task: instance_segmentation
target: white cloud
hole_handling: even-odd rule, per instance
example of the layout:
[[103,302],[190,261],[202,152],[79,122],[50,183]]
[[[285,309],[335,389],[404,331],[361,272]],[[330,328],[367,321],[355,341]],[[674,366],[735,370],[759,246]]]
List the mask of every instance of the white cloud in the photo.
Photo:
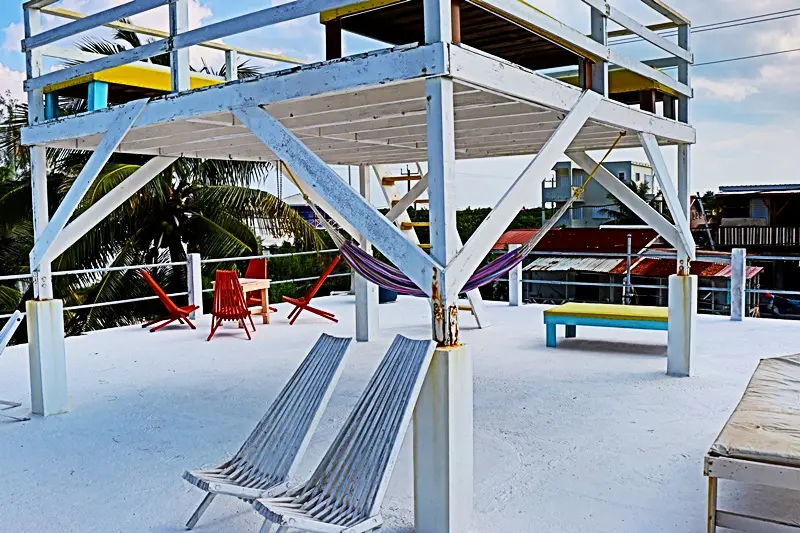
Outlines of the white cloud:
[[0,94],[4,96],[9,92],[13,98],[19,100],[23,100],[24,96],[23,86],[23,82],[25,78],[25,72],[13,70],[0,63]]
[[4,40],[2,45],[4,49],[19,52],[21,52],[21,41],[24,37],[24,29],[22,23],[12,22],[4,29]]
[[702,77],[695,77],[692,81],[693,87],[696,89],[698,98],[710,98],[715,100],[719,100],[735,102],[740,102],[744,100],[749,96],[760,92],[759,88],[755,86],[751,80],[737,79],[730,79],[718,80]]

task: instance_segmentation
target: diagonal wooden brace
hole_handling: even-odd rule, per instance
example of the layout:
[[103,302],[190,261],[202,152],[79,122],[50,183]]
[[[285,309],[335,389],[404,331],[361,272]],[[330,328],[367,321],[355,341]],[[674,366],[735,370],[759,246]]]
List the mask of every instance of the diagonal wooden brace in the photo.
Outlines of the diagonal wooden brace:
[[540,179],[550,173],[554,165],[567,149],[596,108],[601,99],[599,94],[587,90],[581,97],[534,159],[516,180],[468,241],[448,265],[447,291],[448,295],[456,295],[489,252],[498,239],[531,196]]
[[37,270],[49,254],[49,250],[90,187],[122,140],[133,125],[148,103],[147,98],[130,102],[120,106],[112,111],[117,116],[69,190],[50,221],[37,240],[30,254],[31,271]]
[[402,232],[354,190],[336,173],[277,120],[259,106],[233,110],[234,114],[272,151],[297,173],[302,175],[310,189],[315,191],[332,206],[361,234],[371,242],[421,289],[430,295],[434,269],[442,269],[440,265],[416,246],[407,240]]

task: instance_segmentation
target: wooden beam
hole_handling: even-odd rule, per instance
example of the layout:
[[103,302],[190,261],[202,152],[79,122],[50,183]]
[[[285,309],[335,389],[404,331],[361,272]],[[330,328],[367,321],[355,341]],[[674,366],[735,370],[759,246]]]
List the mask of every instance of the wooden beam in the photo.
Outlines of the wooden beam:
[[521,209],[529,200],[540,179],[550,173],[554,165],[567,149],[603,98],[595,92],[586,91],[577,103],[533,160],[514,182],[495,207],[448,266],[448,283],[453,285],[447,291],[458,293],[495,243]]
[[416,202],[421,195],[428,189],[428,179],[426,173],[422,179],[411,188],[409,192],[405,195],[396,203],[392,205],[385,217],[389,220],[395,222],[399,216],[406,212],[409,207]]
[[30,254],[31,264],[31,270],[35,270],[43,262],[56,239],[76,209],[91,185],[120,143],[147,105],[147,98],[127,103],[114,109],[115,120],[102,140],[78,175],[42,234],[38,237]]
[[283,161],[297,173],[302,175],[311,189],[315,190],[341,213],[361,235],[362,234],[399,268],[403,270],[419,288],[429,294],[434,268],[442,269],[426,254],[407,240],[402,232],[346,183],[317,156],[303,145],[299,140],[268,113],[257,105],[252,107],[234,110],[235,115],[254,132],[258,138]]
[[651,227],[669,243],[676,248],[680,247],[682,243],[675,227],[653,208],[629,188],[625,183],[621,181],[603,166],[597,167],[598,163],[585,152],[574,152],[568,151],[566,155],[588,174],[597,169],[593,179],[630,209],[635,214]]
[[462,41],[461,22],[461,0],[451,0],[451,14],[452,36],[452,42],[459,45]]
[[639,91],[640,101],[640,110],[645,111],[652,113],[656,113],[656,102],[657,98],[656,91],[653,89],[647,90]]
[[692,23],[689,19],[661,0],[642,0],[642,2],[670,20],[674,23],[680,25],[687,25]]
[[67,23],[44,32],[25,38],[22,43],[23,52],[94,29],[107,23],[132,16],[170,3],[171,0],[136,0],[87,16],[82,19]]
[[640,133],[639,136],[645,152],[651,164],[662,191],[663,195],[677,228],[684,249],[683,251],[691,260],[695,260],[695,244],[686,214],[676,191],[675,184],[670,175],[659,146],[654,135],[647,133]]
[[149,182],[173,163],[178,158],[174,157],[154,157],[142,166],[116,187],[98,200],[73,221],[63,228],[45,256],[44,262],[52,261],[60,255],[130,198]]
[[[653,32],[657,32],[676,28],[678,25],[673,22],[662,22],[664,23],[650,24],[645,27]],[[608,38],[615,38],[633,35],[635,35],[634,32],[626,28],[615,30],[608,32]]]

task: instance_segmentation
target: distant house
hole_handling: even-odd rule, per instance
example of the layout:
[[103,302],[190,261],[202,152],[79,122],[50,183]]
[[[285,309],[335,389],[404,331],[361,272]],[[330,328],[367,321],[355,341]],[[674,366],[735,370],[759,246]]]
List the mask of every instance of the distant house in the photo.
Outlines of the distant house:
[[300,193],[284,198],[283,201],[293,208],[299,214],[310,224],[317,229],[324,229],[324,227],[314,212],[304,199],[302,195]]
[[[535,252],[525,263],[523,301],[537,303],[559,303],[570,301],[612,303],[623,303],[623,286],[628,266],[626,254],[629,234],[633,254],[646,251],[655,254],[671,254],[674,250],[666,249],[655,231],[649,228],[620,228],[611,226],[598,229],[590,228],[553,228],[538,245]],[[667,302],[667,278],[676,271],[676,260],[668,258],[647,258],[631,256],[631,283],[634,287],[632,300],[634,304],[665,306]],[[700,278],[700,296],[698,306],[701,311],[709,313],[728,313],[730,308],[730,293],[724,289],[730,288],[731,265],[706,261],[694,261],[691,266],[691,272]],[[495,245],[495,251],[505,250],[510,244],[523,244],[536,234],[537,229],[509,231],[503,234]],[[762,267],[750,266],[747,270],[748,287],[756,287]],[[758,294],[749,294],[748,307],[758,306]],[[719,252],[726,257],[728,252]]]
[[[608,191],[597,182],[593,180],[588,183],[583,194],[559,223],[572,228],[596,228],[607,223],[613,217],[609,213],[616,205],[609,195]],[[572,162],[560,162],[553,168],[553,175],[542,183],[542,204],[544,208],[559,208],[572,197],[573,188],[581,187],[588,175],[584,170],[573,166]],[[625,162],[609,162],[602,164],[606,169],[620,180],[628,184],[646,184],[649,194],[655,196],[659,191],[652,168],[647,164],[629,161]]]

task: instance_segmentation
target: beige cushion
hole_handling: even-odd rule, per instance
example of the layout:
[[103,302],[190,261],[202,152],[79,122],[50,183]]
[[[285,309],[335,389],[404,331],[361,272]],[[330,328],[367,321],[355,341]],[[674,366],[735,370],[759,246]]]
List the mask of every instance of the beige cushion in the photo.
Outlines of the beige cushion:
[[741,400],[710,450],[714,454],[727,457],[753,460],[764,462],[796,466],[800,466],[800,354],[790,356],[766,359],[760,362]]

